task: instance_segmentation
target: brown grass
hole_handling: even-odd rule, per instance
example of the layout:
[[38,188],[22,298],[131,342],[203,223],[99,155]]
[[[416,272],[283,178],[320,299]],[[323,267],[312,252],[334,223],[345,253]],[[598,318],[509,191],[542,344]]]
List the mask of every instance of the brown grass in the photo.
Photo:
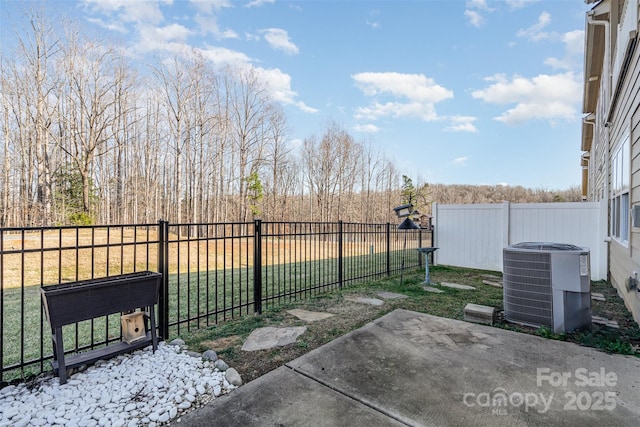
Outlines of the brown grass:
[[[156,228],[138,228],[124,228],[113,230],[102,228],[47,230],[14,234],[4,234],[0,254],[0,278],[3,289],[23,286],[37,286],[147,270],[158,271],[158,238]],[[169,238],[169,274],[246,267],[253,265],[253,238],[243,237],[193,241],[171,234]],[[338,256],[338,244],[334,241],[325,241],[282,238],[269,238],[262,241],[262,265],[271,265],[334,258]],[[343,253],[344,257],[384,252],[387,248],[380,242],[343,242]],[[415,241],[407,244],[415,246]]]

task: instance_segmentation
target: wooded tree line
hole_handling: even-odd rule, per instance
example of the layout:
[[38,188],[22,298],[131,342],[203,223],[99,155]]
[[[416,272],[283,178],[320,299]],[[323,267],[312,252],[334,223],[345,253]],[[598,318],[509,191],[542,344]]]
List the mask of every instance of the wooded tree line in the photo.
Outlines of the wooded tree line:
[[[2,108],[0,157],[3,165],[0,180],[0,227],[64,224],[150,223],[162,218],[175,223],[246,221],[259,217],[266,220],[379,222],[394,221],[392,208],[401,202],[400,174],[393,163],[369,144],[361,143],[335,122],[327,123],[319,136],[308,136],[299,147],[294,147],[283,111],[253,68],[238,66],[217,67],[194,51],[141,67],[116,48],[84,38],[68,27],[61,35],[39,14],[32,14],[30,31],[17,39],[16,50],[3,53],[0,69]],[[488,187],[483,193],[463,186],[453,187],[434,185],[430,187],[431,201],[446,203],[496,201],[545,197],[553,199],[554,193],[505,187]],[[559,196],[568,201],[575,198],[568,194]]]

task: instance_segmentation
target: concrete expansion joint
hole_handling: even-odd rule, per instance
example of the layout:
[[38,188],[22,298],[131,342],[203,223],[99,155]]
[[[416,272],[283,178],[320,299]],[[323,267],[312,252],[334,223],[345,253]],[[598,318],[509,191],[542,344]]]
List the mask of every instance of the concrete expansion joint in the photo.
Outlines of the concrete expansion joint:
[[392,411],[385,410],[376,406],[366,399],[356,397],[336,386],[309,373],[305,372],[287,364],[283,365],[292,371],[334,391],[349,399],[364,405],[373,410],[407,426],[414,427],[422,427],[422,425],[414,422],[399,414]]

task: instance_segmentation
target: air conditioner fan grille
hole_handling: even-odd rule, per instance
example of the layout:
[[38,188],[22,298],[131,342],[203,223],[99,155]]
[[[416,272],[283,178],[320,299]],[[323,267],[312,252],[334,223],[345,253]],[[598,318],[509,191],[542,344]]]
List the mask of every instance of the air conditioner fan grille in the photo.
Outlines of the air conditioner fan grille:
[[544,325],[549,327],[553,327],[553,310],[552,293],[551,272],[550,268],[551,262],[549,253],[504,250],[504,305],[505,319],[513,322],[540,326]]

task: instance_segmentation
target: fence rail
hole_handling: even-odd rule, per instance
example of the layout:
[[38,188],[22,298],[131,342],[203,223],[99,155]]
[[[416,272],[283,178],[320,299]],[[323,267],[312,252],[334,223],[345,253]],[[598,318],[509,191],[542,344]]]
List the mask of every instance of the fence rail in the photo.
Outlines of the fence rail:
[[[157,312],[159,335],[164,338],[176,336],[230,319],[261,311],[265,308],[336,289],[360,281],[392,274],[406,268],[421,267],[422,260],[415,248],[431,245],[431,233],[424,230],[398,230],[391,224],[319,223],[310,222],[265,222],[258,220],[249,223],[173,224],[163,221],[154,224],[0,229],[0,337],[1,383],[48,371],[52,353],[50,330],[42,305],[39,287],[147,270],[164,273]],[[65,347],[71,354],[121,341],[120,316],[116,314],[64,327]]]

